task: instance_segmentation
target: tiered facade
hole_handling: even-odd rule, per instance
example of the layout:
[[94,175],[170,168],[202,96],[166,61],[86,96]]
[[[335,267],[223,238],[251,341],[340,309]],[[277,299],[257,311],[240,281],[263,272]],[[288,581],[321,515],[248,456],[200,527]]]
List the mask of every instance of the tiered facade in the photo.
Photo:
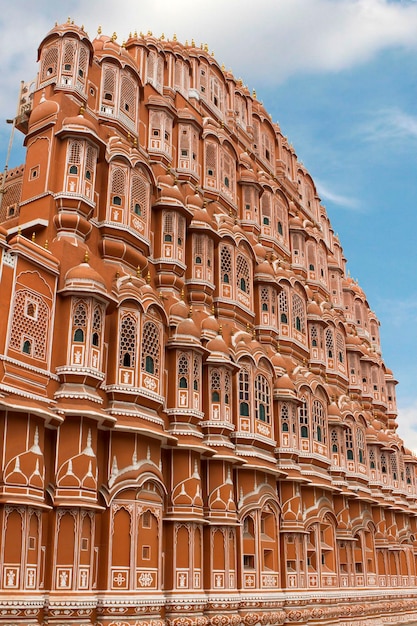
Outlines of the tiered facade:
[[275,624],[366,626],[411,622],[417,615],[417,462],[396,433],[395,379],[380,357],[379,324],[358,284],[346,275],[344,255],[309,175],[255,95],[216,62],[206,48],[135,33],[123,44],[100,34],[92,42],[83,29],[70,22],[54,28],[39,45],[39,72],[31,99],[26,100],[16,119],[27,149],[26,164],[3,175],[0,237],[0,382],[1,448],[0,623],[126,626],[249,626]]

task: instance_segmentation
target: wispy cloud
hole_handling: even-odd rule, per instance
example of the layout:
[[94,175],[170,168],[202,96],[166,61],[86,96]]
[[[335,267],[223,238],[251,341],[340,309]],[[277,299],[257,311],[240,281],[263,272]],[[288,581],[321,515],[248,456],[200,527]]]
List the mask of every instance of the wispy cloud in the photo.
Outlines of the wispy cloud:
[[318,193],[322,200],[327,201],[347,209],[354,210],[360,210],[360,204],[357,199],[337,193],[332,190],[325,184],[321,181],[316,179],[315,177],[315,181]]
[[372,119],[362,125],[360,130],[363,139],[376,142],[382,141],[417,140],[417,117],[409,114],[397,108],[391,108],[380,110],[372,113]]
[[405,443],[405,446],[413,451],[417,454],[417,399],[412,404],[399,408],[398,413],[398,418],[397,420],[399,425],[398,429],[398,433]]
[[393,300],[389,299],[378,298],[376,305],[379,311],[383,314],[388,313],[389,319],[389,323],[394,327],[399,329],[410,328],[415,328],[415,322],[417,318],[417,295],[414,293],[405,299],[397,298]]

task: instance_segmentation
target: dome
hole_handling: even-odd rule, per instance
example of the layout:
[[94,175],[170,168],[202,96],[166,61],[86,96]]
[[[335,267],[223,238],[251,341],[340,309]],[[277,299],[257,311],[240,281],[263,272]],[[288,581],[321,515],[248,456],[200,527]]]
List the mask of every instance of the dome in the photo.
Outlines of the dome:
[[271,277],[275,278],[275,273],[271,265],[268,261],[265,260],[257,265],[254,272],[257,277],[264,275],[267,275]]
[[172,305],[169,311],[169,316],[173,318],[179,318],[183,319],[187,318],[189,312],[189,308],[185,302],[184,300],[179,300],[179,301]]
[[87,44],[92,52],[92,45],[90,40],[88,36],[83,27],[76,25],[69,17],[66,23],[61,24],[57,24],[49,31],[40,44],[38,50],[38,59],[39,61],[42,48],[50,39],[58,37],[69,36],[75,37]]
[[30,115],[29,122],[29,128],[44,121],[46,121],[53,116],[58,115],[59,107],[57,103],[53,101],[45,99],[44,95],[42,95],[40,102],[32,111]]
[[63,120],[62,127],[67,129],[71,127],[75,130],[89,130],[93,132],[93,133],[97,133],[97,128],[93,122],[85,118],[82,112],[81,112],[76,116],[67,117]]
[[294,384],[287,373],[280,377],[275,381],[274,388],[281,391],[285,391],[290,393],[294,393],[295,392],[295,388]]
[[187,318],[179,323],[176,330],[176,335],[187,336],[197,339],[200,339],[200,332],[192,318]]
[[208,332],[213,333],[217,336],[219,329],[219,324],[214,315],[210,315],[205,318],[202,323],[202,330]]
[[64,286],[64,290],[99,293],[105,295],[107,291],[103,277],[93,268],[89,264],[85,259],[82,263],[70,269],[65,276]]
[[320,308],[317,302],[313,301],[311,301],[307,306],[307,315],[310,316],[321,317],[322,313]]
[[210,356],[215,355],[220,356],[229,360],[229,350],[227,345],[222,336],[219,333],[216,337],[207,343],[207,349],[210,353]]

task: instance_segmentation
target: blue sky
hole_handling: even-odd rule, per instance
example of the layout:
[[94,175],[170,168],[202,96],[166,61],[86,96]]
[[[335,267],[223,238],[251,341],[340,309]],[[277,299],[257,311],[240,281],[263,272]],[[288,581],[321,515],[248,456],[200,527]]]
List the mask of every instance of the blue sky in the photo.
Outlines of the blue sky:
[[[371,307],[380,319],[384,361],[400,382],[397,389],[399,431],[410,447],[417,450],[417,4],[414,0],[259,0],[121,0],[91,0],[87,3],[62,1],[55,9],[48,0],[38,0],[34,16],[32,0],[18,3],[8,3],[0,15],[0,30],[2,45],[2,74],[0,80],[0,169],[4,167],[9,131],[4,119],[14,116],[20,80],[31,80],[36,74],[36,51],[41,40],[56,21],[63,22],[70,16],[77,24],[84,24],[92,39],[100,24],[105,34],[118,33],[120,43],[134,29],[170,37],[175,33],[180,41],[191,40],[208,44],[216,58],[253,89],[294,146],[298,156],[313,176],[335,231],[339,234],[351,274],[364,289]],[[10,166],[22,163],[21,137],[17,136]]]

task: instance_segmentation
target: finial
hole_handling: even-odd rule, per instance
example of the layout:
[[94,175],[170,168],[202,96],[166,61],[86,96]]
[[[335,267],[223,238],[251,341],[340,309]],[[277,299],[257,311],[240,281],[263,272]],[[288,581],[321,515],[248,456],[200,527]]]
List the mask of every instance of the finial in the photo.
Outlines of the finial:
[[190,305],[188,315],[189,318],[192,318],[193,309],[192,305]]
[[69,16],[67,19],[67,23],[70,24],[71,23],[71,19]]
[[255,98],[256,100],[257,96],[256,91],[257,90],[253,89],[252,94],[253,98]]
[[174,32],[173,39],[173,41],[176,42],[177,40],[177,36]]
[[151,278],[149,270],[146,277],[146,281],[149,286],[151,282]]
[[184,289],[181,289],[181,291],[180,296],[182,301],[186,300],[185,299],[185,294]]
[[150,30],[149,29],[147,35],[150,36],[152,36],[152,31]]
[[195,42],[194,37],[191,42],[191,46],[194,47],[195,47]]
[[211,309],[211,313],[214,317],[215,315],[215,308],[214,304],[212,304]]
[[116,32],[113,32],[111,39],[112,41],[116,41],[117,37],[117,36]]
[[84,105],[81,105],[79,111],[79,115],[83,116],[85,112],[85,108]]
[[35,242],[36,234],[34,231],[32,234],[32,242]]
[[82,24],[81,29],[83,32],[84,30],[84,24]]
[[187,38],[185,41],[185,47],[188,47],[189,45]]
[[129,35],[129,39],[132,38],[132,33],[130,30]]
[[18,235],[21,235],[22,230],[20,226],[19,225],[17,232]]
[[45,240],[44,247],[47,251],[49,246],[48,240]]
[[226,69],[224,62],[221,66],[221,69],[224,73]]
[[206,42],[204,45],[204,51],[207,52],[209,51],[208,45]]
[[124,39],[122,42],[122,48],[126,48],[126,43]]
[[142,272],[140,267],[138,264],[136,274],[137,278],[141,278],[142,274]]
[[137,30],[135,30],[134,33],[134,37],[137,38],[138,36]]
[[102,28],[100,25],[97,30],[97,34],[100,35],[102,34]]
[[165,35],[166,34],[162,33],[160,38],[163,42],[165,39]]
[[118,270],[115,275],[116,280],[118,280],[120,276],[120,274]]
[[223,336],[223,328],[221,324],[219,327],[219,328],[218,332],[220,336]]
[[85,252],[84,259],[84,263],[89,263],[89,254],[87,250]]

